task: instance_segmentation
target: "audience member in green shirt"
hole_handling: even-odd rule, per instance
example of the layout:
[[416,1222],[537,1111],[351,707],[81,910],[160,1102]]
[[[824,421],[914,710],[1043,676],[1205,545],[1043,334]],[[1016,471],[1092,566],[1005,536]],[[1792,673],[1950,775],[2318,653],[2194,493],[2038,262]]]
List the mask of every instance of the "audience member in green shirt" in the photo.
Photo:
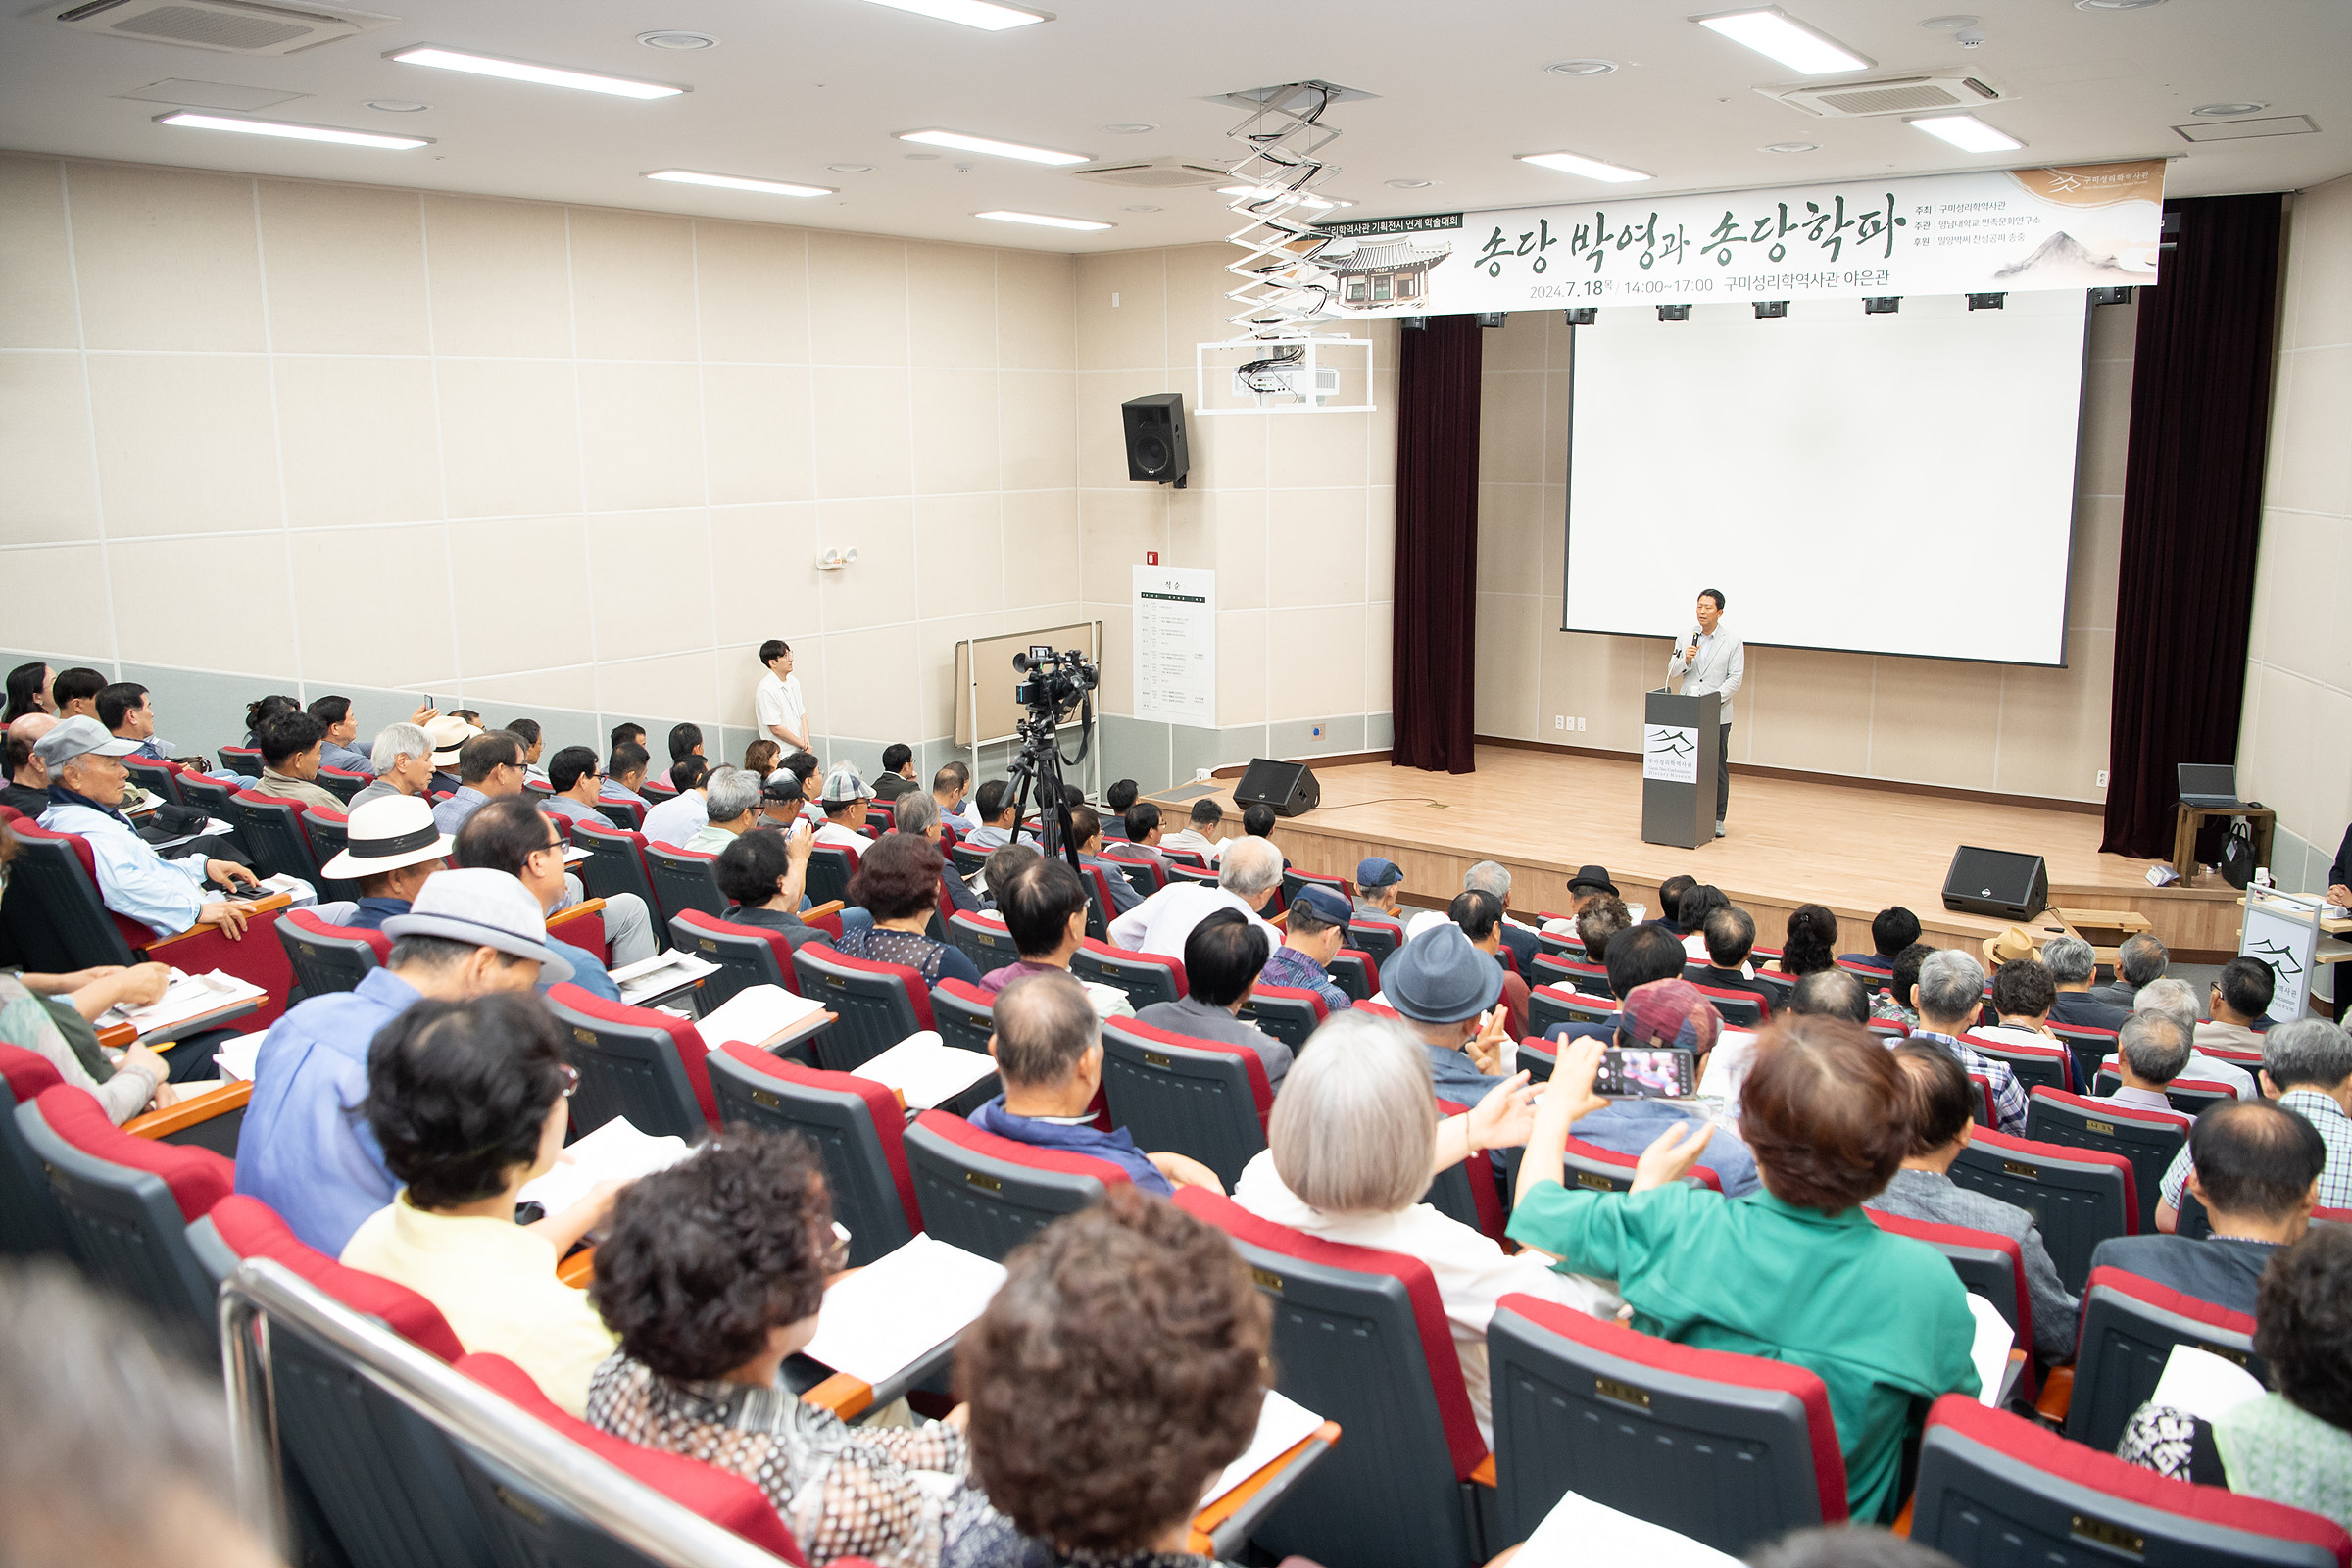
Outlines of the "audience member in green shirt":
[[1789,1017],[1764,1034],[1740,1093],[1741,1133],[1754,1154],[1764,1190],[1734,1200],[1681,1182],[1711,1135],[1671,1127],[1644,1153],[1631,1194],[1572,1190],[1562,1185],[1564,1141],[1570,1124],[1606,1103],[1592,1093],[1601,1043],[1579,1041],[1558,1065],[1523,1158],[1510,1236],[1580,1274],[1616,1279],[1637,1330],[1698,1348],[1764,1356],[1806,1367],[1825,1383],[1846,1468],[1850,1515],[1856,1523],[1886,1522],[1897,1512],[1902,1446],[1929,1404],[1944,1393],[1980,1390],[1970,1356],[1975,1325],[1963,1289],[1948,1263],[1927,1245],[1878,1230],[1860,1205],[1885,1187],[1900,1164],[1909,1139],[1902,1083],[1892,1055],[1866,1031],[1840,1018]]

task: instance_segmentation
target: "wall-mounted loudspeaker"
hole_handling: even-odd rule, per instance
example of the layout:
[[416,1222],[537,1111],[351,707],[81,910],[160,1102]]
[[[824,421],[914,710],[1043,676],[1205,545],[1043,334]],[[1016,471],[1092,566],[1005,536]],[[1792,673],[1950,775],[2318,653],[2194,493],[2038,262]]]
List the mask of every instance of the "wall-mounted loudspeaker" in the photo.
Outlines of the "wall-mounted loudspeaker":
[[1318,807],[1320,798],[1319,783],[1311,769],[1303,764],[1257,758],[1250,762],[1232,793],[1237,807],[1244,808],[1257,804],[1268,805],[1279,817],[1296,817]]
[[1942,892],[1942,905],[1949,909],[2025,921],[2040,913],[2047,904],[2048,876],[2042,856],[1964,846],[1957,850]]
[[1164,393],[1136,398],[1123,403],[1121,410],[1130,480],[1169,483],[1183,489],[1189,469],[1189,451],[1181,393]]

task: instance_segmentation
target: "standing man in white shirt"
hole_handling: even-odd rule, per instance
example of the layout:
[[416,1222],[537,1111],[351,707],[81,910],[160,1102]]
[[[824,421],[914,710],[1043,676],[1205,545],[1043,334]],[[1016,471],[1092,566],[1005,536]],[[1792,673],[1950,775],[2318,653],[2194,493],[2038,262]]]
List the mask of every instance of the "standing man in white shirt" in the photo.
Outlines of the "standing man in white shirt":
[[1719,624],[1726,603],[1721,589],[1701,589],[1695,604],[1696,624],[1670,658],[1668,680],[1684,680],[1683,695],[1701,695],[1711,692],[1721,695],[1717,816],[1714,837],[1724,837],[1728,808],[1730,740],[1733,720],[1733,698],[1744,680],[1744,646],[1737,633],[1720,630]]
[[803,691],[794,673],[794,657],[788,644],[779,639],[769,639],[760,648],[760,657],[769,673],[759,682],[755,695],[756,723],[760,736],[776,740],[788,752],[812,751]]

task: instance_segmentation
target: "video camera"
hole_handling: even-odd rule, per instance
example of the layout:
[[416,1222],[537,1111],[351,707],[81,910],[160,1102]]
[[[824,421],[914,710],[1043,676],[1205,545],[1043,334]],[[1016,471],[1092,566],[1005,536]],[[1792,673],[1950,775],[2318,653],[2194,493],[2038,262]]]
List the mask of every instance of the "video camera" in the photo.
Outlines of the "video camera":
[[1078,650],[1057,652],[1049,645],[1033,645],[1024,653],[1016,653],[1010,662],[1017,672],[1029,677],[1016,686],[1015,698],[1035,715],[1061,715],[1076,707],[1099,684],[1100,668]]

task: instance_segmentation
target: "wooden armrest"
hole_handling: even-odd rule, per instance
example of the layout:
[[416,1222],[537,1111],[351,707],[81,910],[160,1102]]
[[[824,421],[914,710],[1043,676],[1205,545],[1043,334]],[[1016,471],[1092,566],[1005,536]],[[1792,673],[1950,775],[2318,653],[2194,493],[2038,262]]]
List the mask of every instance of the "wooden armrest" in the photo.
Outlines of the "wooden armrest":
[[[1334,1445],[1341,1439],[1341,1428],[1337,1422],[1325,1421],[1318,1430],[1265,1465],[1193,1516],[1188,1549],[1201,1556],[1215,1556],[1214,1532],[1281,1475],[1285,1469],[1317,1444]],[[1482,1467],[1489,1485],[1494,1484],[1494,1462],[1491,1454]]]
[[1896,1519],[1890,1527],[1890,1534],[1899,1537],[1907,1538],[1911,1531],[1915,1496],[1905,1499]]
[[[151,956],[155,950],[219,929],[218,922],[200,922],[181,931],[156,939],[145,945],[145,950]],[[236,901],[246,913],[255,914],[290,907],[293,902],[291,894],[278,892],[262,899],[247,901]]]
[[165,1108],[145,1113],[123,1124],[122,1131],[147,1139],[160,1140],[220,1114],[243,1107],[250,1101],[254,1087],[251,1082],[239,1081],[226,1084]]
[[2075,1371],[2073,1366],[2051,1368],[2035,1405],[2035,1411],[2038,1416],[2053,1423],[2063,1424],[2070,1409]]
[[137,1036],[136,1028],[124,1021],[99,1026],[95,1030],[99,1045],[114,1050],[122,1050],[135,1043]]
[[577,1289],[585,1289],[594,1277],[595,1247],[591,1246],[580,1249],[558,1263],[556,1270],[557,1276],[564,1285]]
[[1493,1488],[1497,1486],[1496,1460],[1491,1451],[1471,1473],[1469,1480],[1474,1484]]
[[874,1396],[871,1386],[845,1373],[834,1373],[802,1395],[803,1401],[827,1409],[845,1421],[853,1419],[870,1407]]
[[806,921],[810,921],[827,915],[840,913],[846,906],[845,901],[836,900],[812,906],[799,917]]
[[549,915],[545,922],[547,929],[553,930],[560,926],[593,914],[600,914],[606,906],[606,901],[601,898],[584,899],[580,904]]

